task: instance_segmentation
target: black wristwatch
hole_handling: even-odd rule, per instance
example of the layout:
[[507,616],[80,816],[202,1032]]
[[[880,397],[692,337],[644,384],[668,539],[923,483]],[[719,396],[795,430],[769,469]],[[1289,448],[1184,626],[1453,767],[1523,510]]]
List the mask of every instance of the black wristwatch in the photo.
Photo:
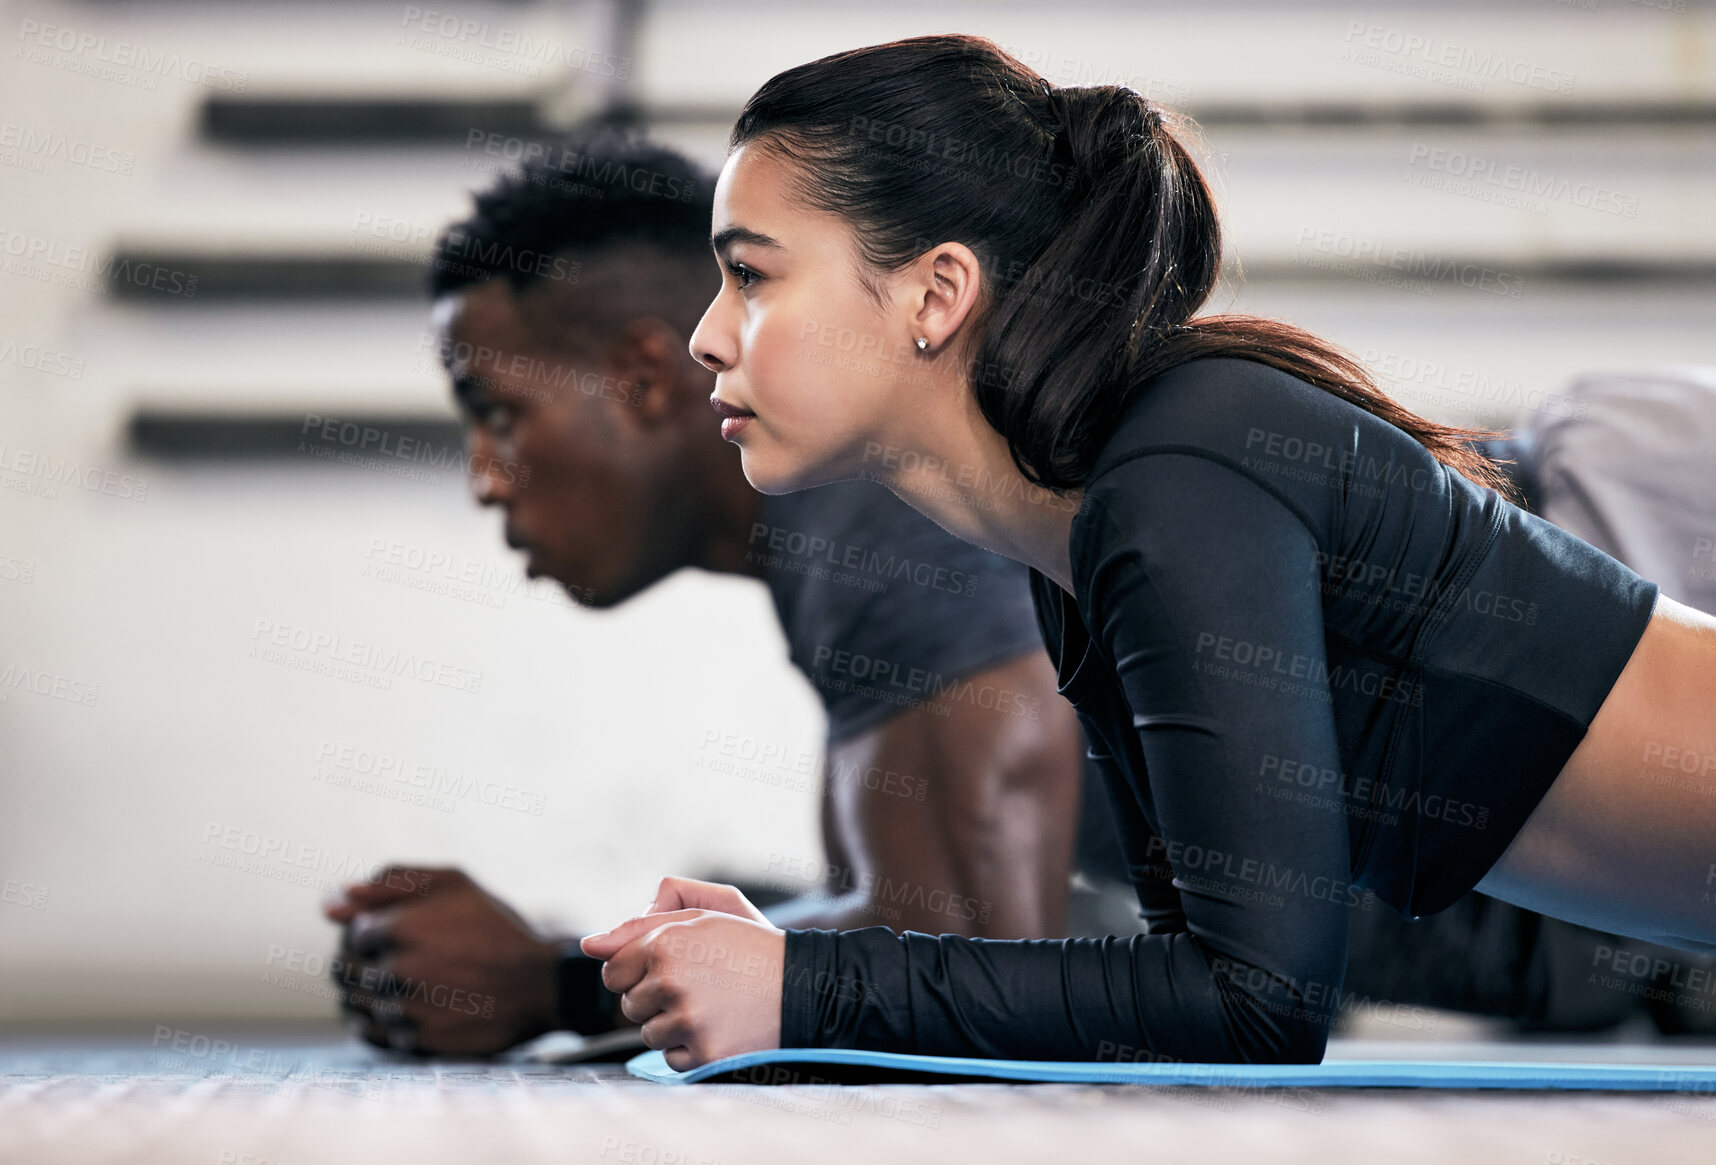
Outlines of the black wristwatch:
[[603,961],[583,954],[577,939],[561,943],[561,954],[556,967],[555,1012],[556,1029],[591,1035],[613,1031],[618,1025],[620,996],[602,985],[601,976]]

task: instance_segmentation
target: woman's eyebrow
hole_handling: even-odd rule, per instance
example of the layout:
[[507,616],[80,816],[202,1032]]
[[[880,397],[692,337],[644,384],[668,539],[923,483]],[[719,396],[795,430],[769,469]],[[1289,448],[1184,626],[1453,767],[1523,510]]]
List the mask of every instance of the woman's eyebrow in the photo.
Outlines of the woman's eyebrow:
[[739,226],[733,226],[720,231],[711,236],[710,243],[717,255],[724,259],[728,258],[726,252],[734,243],[745,243],[764,248],[784,249],[784,245],[770,236]]

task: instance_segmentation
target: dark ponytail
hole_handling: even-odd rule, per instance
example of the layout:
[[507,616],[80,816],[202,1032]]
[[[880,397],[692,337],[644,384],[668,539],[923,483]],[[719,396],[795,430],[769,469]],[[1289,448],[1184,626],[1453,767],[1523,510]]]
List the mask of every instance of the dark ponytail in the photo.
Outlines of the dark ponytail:
[[[1027,480],[1054,489],[1079,488],[1130,401],[1153,377],[1196,358],[1223,356],[1256,360],[1318,385],[1408,432],[1441,462],[1474,482],[1519,500],[1505,474],[1467,442],[1505,436],[1499,430],[1442,425],[1416,415],[1381,390],[1360,361],[1314,335],[1282,322],[1244,315],[1198,316],[1220,272],[1221,236],[1210,190],[1168,122],[1180,120],[1124,85],[1055,89],[986,37],[938,34],[843,52],[776,74],[748,100],[731,134],[730,150],[752,142],[793,162],[795,192],[813,207],[851,222],[864,260],[879,273],[900,270],[937,243],[956,240],[973,249],[985,272],[984,294],[971,322],[970,377],[981,413],[1007,439],[1014,461]],[[865,280],[879,302],[879,281]]]

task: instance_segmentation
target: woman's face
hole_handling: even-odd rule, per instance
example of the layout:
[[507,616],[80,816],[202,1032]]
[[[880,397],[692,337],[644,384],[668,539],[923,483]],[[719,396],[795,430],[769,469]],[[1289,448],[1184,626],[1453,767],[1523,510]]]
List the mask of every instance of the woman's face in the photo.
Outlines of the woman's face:
[[777,494],[853,477],[880,475],[887,433],[899,430],[901,409],[927,361],[914,350],[909,299],[880,309],[859,285],[860,260],[847,221],[789,202],[787,162],[747,144],[728,157],[714,192],[712,233],[724,283],[690,339],[691,355],[717,374],[714,399],[755,415],[725,429],[740,448],[745,477],[762,493]]

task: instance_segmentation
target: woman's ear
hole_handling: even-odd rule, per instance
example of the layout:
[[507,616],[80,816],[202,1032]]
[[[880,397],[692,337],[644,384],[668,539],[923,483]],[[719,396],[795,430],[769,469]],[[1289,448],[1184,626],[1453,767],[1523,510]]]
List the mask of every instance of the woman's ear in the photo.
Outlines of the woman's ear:
[[911,324],[913,338],[922,337],[927,340],[926,351],[936,353],[956,334],[973,312],[981,291],[982,270],[977,257],[969,247],[957,242],[944,242],[922,255],[913,266],[914,285],[910,290],[914,312]]

